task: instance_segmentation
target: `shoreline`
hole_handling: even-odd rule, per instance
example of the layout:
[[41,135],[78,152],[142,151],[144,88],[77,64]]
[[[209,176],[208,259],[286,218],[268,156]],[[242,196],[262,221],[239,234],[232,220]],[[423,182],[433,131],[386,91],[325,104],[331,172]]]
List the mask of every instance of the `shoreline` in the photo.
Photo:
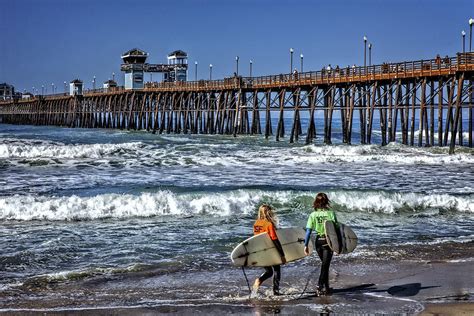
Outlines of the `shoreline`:
[[[232,268],[221,271],[196,272],[158,275],[151,272],[131,275],[127,274],[113,277],[104,276],[77,281],[49,284],[41,288],[26,290],[10,297],[9,302],[4,299],[5,292],[0,292],[0,299],[4,302],[0,308],[0,315],[30,315],[38,313],[78,315],[86,314],[121,315],[139,315],[177,313],[204,313],[212,315],[226,313],[251,314],[265,314],[272,313],[297,314],[313,312],[325,312],[338,314],[357,313],[377,313],[388,314],[401,313],[427,315],[466,315],[474,310],[474,287],[466,276],[474,274],[473,262],[420,262],[389,260],[375,262],[355,263],[338,261],[332,264],[330,278],[334,293],[330,296],[316,297],[314,293],[315,281],[319,272],[315,258],[294,264],[290,264],[282,270],[282,291],[284,295],[277,297],[271,295],[271,282],[267,282],[262,286],[257,299],[249,299],[247,285],[239,269]],[[252,268],[247,271],[250,283],[262,270],[258,268]],[[313,277],[305,293],[301,294],[309,276]]]

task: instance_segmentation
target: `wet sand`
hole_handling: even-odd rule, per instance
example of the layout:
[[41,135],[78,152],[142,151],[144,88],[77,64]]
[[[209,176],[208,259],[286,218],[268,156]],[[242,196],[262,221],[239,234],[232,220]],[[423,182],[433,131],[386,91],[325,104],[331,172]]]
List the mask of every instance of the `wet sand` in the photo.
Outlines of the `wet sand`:
[[[434,261],[394,260],[373,260],[369,262],[336,256],[331,267],[331,284],[334,289],[332,296],[320,297],[315,296],[315,285],[319,270],[319,261],[313,257],[284,267],[281,289],[284,295],[276,297],[271,294],[270,282],[264,283],[257,298],[249,299],[246,281],[239,269],[230,267],[223,271],[206,271],[165,273],[151,270],[137,273],[108,276],[104,275],[65,282],[35,282],[16,289],[0,292],[1,314],[14,315],[30,315],[44,312],[54,315],[80,315],[84,314],[107,315],[148,315],[162,313],[195,314],[272,314],[276,313],[289,314],[326,313],[345,314],[376,313],[387,314],[458,315],[471,314],[474,309],[474,286],[471,277],[474,273],[474,266],[470,260],[442,259]],[[246,269],[250,283],[262,270],[258,268]],[[310,280],[306,289],[302,294],[309,276]]]
[[450,303],[448,304],[428,304],[425,310],[419,316],[441,315],[466,316],[470,315],[474,315],[474,303]]

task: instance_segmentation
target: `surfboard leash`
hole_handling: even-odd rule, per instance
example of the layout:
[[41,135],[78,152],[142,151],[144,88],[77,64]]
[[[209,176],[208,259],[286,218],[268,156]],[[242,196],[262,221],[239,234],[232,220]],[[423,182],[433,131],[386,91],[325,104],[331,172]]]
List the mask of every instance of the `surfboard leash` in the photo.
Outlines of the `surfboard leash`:
[[244,266],[241,267],[245,278],[248,286],[249,292],[249,297],[252,293],[252,292],[248,278],[246,274]]
[[310,272],[310,273],[307,278],[307,281],[304,288],[302,292],[296,299],[297,300],[298,300],[304,295],[311,280],[311,275],[315,273],[316,273],[319,268],[320,267],[317,267],[311,271]]

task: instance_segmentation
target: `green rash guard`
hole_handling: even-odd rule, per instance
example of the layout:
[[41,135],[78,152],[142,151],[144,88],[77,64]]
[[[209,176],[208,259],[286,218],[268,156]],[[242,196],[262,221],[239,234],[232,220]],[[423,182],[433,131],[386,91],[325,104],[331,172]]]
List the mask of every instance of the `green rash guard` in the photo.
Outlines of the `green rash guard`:
[[325,231],[324,222],[328,220],[335,222],[337,225],[337,219],[335,214],[333,210],[327,209],[317,209],[311,213],[308,219],[306,227],[308,229],[314,230],[317,234],[317,235],[321,237],[325,236],[326,232]]

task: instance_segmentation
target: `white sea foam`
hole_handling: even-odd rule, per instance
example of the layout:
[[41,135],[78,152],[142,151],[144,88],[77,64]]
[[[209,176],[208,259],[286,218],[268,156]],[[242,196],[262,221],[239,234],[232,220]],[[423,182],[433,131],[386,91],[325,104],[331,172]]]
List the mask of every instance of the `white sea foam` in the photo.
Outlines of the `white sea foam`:
[[[227,216],[234,215],[241,216],[253,212],[260,203],[269,201],[284,208],[292,208],[296,201],[299,205],[296,212],[307,212],[311,207],[309,201],[307,205],[301,205],[300,201],[304,199],[311,201],[315,193],[287,191],[242,190],[217,193],[187,193],[179,194],[168,191],[160,191],[153,193],[143,193],[138,195],[124,194],[103,194],[91,197],[81,197],[75,196],[57,197],[35,196],[30,195],[22,196],[18,195],[0,198],[0,220],[91,220],[109,218],[147,217],[168,215],[175,216],[187,216],[197,214],[205,214],[211,216]],[[436,195],[427,195],[407,193],[367,192],[355,191],[328,192],[335,206],[340,208],[364,212],[378,212],[390,214],[401,210],[414,212],[425,211],[429,209],[443,209],[458,212],[474,213],[474,198],[470,196],[452,196],[444,194]]]
[[329,196],[332,201],[351,210],[358,210],[371,212],[394,213],[401,210],[413,211],[431,209],[440,209],[474,213],[474,197],[454,196],[446,194],[429,194],[427,195],[415,193],[392,193],[381,191],[370,191],[366,192],[354,191],[338,191],[336,192],[330,192]]
[[[447,133],[443,132],[441,134],[441,139],[443,139],[444,141],[444,139],[447,134],[448,144],[450,143],[452,133],[449,130]],[[468,131],[462,133],[462,138],[465,143],[469,140],[469,132]],[[414,136],[416,144],[418,141],[419,136],[421,132],[419,129],[418,129],[414,131]],[[439,134],[436,130],[433,135],[433,138],[436,145],[439,138]],[[401,140],[402,135],[402,131],[401,133],[400,131],[396,133],[396,137]],[[423,131],[422,135],[423,137],[423,142],[425,142],[426,138],[426,131]],[[375,130],[371,133],[381,135],[381,131]],[[458,132],[456,135],[456,143],[458,140]]]
[[459,148],[454,155],[448,155],[448,148],[422,148],[405,146],[397,143],[392,143],[387,146],[373,145],[311,145],[298,147],[248,146],[242,145],[238,148],[234,143],[208,144],[197,145],[190,140],[185,144],[186,137],[176,141],[173,137],[168,144],[133,142],[114,144],[68,144],[39,140],[22,140],[13,138],[0,140],[0,159],[7,159],[13,163],[18,160],[50,159],[49,163],[80,163],[85,160],[93,160],[105,166],[109,163],[117,162],[130,167],[140,165],[153,165],[157,164],[166,165],[228,166],[269,165],[291,166],[305,164],[335,163],[339,162],[372,163],[377,161],[398,164],[474,164],[474,155],[472,149],[464,148]]
[[220,193],[204,195],[183,194],[179,195],[168,191],[160,191],[155,193],[143,193],[139,195],[121,194],[105,194],[89,197],[67,196],[69,197],[19,196],[0,198],[0,219],[7,220],[88,220],[112,218],[147,217],[165,215],[179,215],[184,216],[196,214],[207,214],[219,216],[225,216],[234,213],[244,213],[257,203],[258,197],[249,192],[243,191],[238,191],[230,193]]
[[474,156],[472,152],[459,152],[450,156],[447,148],[425,148],[411,147],[396,143],[391,143],[387,146],[373,145],[341,145],[319,146],[312,145],[304,147],[309,155],[299,155],[294,157],[295,161],[300,163],[311,162],[376,162],[378,161],[399,164],[437,164],[474,163]]
[[0,158],[45,158],[68,159],[89,158],[98,159],[115,154],[119,154],[125,151],[135,151],[141,147],[143,143],[137,142],[119,144],[83,144],[79,145],[43,142],[38,144],[36,144],[30,141],[31,142],[0,144]]

